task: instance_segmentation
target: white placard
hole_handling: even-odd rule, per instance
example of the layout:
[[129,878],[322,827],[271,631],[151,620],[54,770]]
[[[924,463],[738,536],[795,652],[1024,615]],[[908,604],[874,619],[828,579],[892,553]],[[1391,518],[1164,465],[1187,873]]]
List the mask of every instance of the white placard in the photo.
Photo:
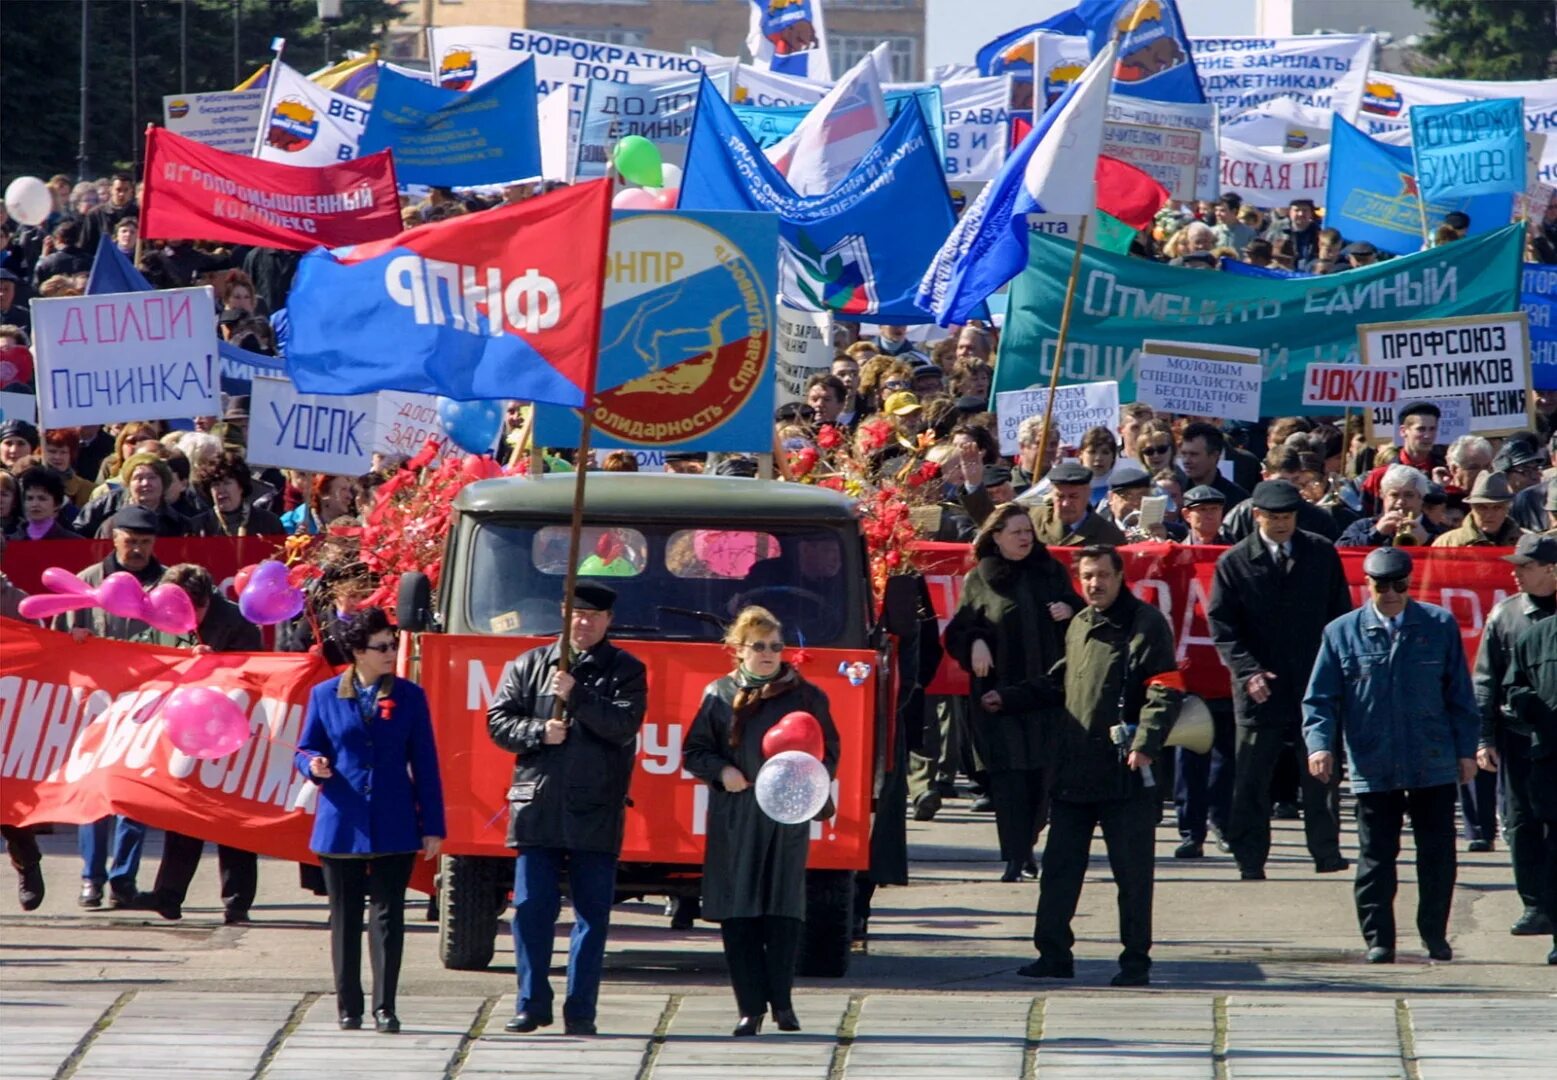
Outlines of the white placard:
[[223,91],[163,96],[164,127],[171,132],[221,150],[248,156],[252,151],[266,94],[263,89]]
[[[1437,444],[1446,446],[1462,436],[1473,433],[1473,418],[1469,400],[1463,397],[1444,397],[1440,398],[1412,398],[1407,400],[1407,405],[1423,401],[1430,401],[1440,409]],[[1372,416],[1375,432],[1392,431],[1393,443],[1397,446],[1404,445],[1395,418],[1395,409],[1393,405],[1382,405],[1372,408]]]
[[1367,407],[1392,404],[1397,395],[1399,376],[1398,369],[1377,367],[1371,368],[1360,365],[1312,362],[1305,369],[1302,405],[1327,407],[1331,412],[1336,408]]
[[21,420],[36,426],[38,422],[37,405],[37,398],[32,394],[7,391],[0,391],[0,421]]
[[1259,351],[1149,340],[1144,343],[1137,364],[1137,401],[1165,412],[1254,422],[1259,419],[1261,391],[1264,376]]
[[1220,161],[1218,152],[1219,122],[1216,106],[1207,104],[1169,103],[1131,97],[1115,92],[1107,100],[1105,118],[1108,123],[1134,124],[1185,131],[1194,131],[1200,133],[1199,156],[1194,197],[1198,199],[1215,199],[1220,193],[1219,183]]
[[806,381],[816,373],[829,371],[836,354],[831,342],[831,315],[827,313],[800,311],[778,304],[777,313],[775,406],[804,401]]
[[1201,132],[1153,125],[1109,122],[1104,124],[1101,153],[1140,169],[1168,189],[1171,198],[1178,201],[1195,200],[1201,145]]
[[1399,394],[1402,400],[1466,397],[1471,411],[1471,432],[1482,433],[1517,431],[1532,426],[1527,399],[1530,382],[1530,356],[1527,315],[1521,312],[1389,323],[1366,324],[1358,327],[1360,351],[1364,364],[1400,368]]
[[204,287],[33,300],[31,306],[39,411],[44,428],[97,425],[130,420],[153,420],[219,415],[219,364],[212,289]]
[[414,457],[422,451],[430,438],[440,442],[439,452],[431,463],[435,466],[448,456],[461,452],[446,435],[437,410],[437,398],[433,395],[399,391],[380,391],[377,395],[372,452],[398,455],[408,458]]
[[[1099,426],[1117,431],[1119,415],[1118,381],[1098,381],[1057,387],[1053,416],[1063,446],[1077,446],[1087,430]],[[1043,417],[1050,393],[1045,387],[998,393],[996,399],[1000,453],[1010,455],[1018,453],[1018,434],[1022,422],[1033,416]]]
[[253,379],[247,457],[249,463],[338,475],[357,476],[370,469],[378,395],[312,395],[299,393],[290,379],[263,376]]

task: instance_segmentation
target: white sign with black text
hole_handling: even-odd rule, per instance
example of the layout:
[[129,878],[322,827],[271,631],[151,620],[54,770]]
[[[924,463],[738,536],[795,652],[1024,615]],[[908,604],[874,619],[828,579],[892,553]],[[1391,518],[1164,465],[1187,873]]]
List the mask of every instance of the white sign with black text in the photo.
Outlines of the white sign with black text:
[[1464,397],[1471,408],[1471,430],[1476,433],[1508,432],[1533,427],[1528,390],[1531,384],[1528,314],[1519,312],[1388,323],[1365,324],[1358,327],[1360,353],[1365,365],[1398,368],[1400,400]]
[[1164,412],[1254,422],[1259,419],[1261,391],[1264,376],[1259,350],[1152,340],[1144,341],[1137,367],[1137,401]]
[[[1116,431],[1119,417],[1118,381],[1099,381],[1061,386],[1056,389],[1053,417],[1062,446],[1078,446],[1087,429],[1100,426]],[[1029,418],[1044,416],[1050,394],[1047,388],[1031,388],[1026,390],[1002,392],[996,395],[996,411],[998,422],[1000,453],[1012,456],[1018,452],[1018,435],[1021,424]]]
[[831,341],[831,317],[828,313],[801,311],[779,304],[777,310],[777,354],[775,405],[804,402],[806,381],[813,375],[830,371],[835,354]]

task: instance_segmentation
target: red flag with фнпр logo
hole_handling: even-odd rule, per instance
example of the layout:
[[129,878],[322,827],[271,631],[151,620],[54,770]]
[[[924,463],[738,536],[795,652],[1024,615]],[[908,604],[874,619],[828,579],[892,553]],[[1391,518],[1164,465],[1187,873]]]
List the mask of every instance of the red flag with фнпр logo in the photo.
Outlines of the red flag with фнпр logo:
[[302,251],[363,243],[393,236],[402,228],[392,156],[386,151],[334,165],[306,167],[267,162],[218,150],[157,127],[147,133],[145,185],[142,202],[141,231],[147,237],[233,242]]

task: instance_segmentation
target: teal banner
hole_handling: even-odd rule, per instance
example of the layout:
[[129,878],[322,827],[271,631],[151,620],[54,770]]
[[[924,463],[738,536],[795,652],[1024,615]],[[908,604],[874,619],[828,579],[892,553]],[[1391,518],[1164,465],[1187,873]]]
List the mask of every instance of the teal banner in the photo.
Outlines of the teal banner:
[[[1136,400],[1135,372],[1143,339],[1161,339],[1194,344],[1236,346],[1261,349],[1265,375],[1260,413],[1265,416],[1301,415],[1305,369],[1310,362],[1356,363],[1359,324],[1519,311],[1523,226],[1518,224],[1414,254],[1338,274],[1290,279],[1247,278],[1167,265],[1084,248],[1061,372],[1062,384],[1117,379],[1122,403]],[[1048,384],[1074,246],[1071,241],[1032,232],[1027,269],[1012,283],[996,373],[996,393]]]

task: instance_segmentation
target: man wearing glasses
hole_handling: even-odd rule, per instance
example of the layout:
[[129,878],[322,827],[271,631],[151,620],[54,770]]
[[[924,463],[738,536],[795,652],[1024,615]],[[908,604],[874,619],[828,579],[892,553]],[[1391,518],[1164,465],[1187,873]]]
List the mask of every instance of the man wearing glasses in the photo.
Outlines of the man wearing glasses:
[[1359,850],[1354,898],[1370,964],[1395,962],[1396,932],[1393,904],[1398,882],[1396,866],[1404,817],[1409,813],[1415,843],[1419,898],[1416,925],[1430,960],[1449,961],[1448,923],[1456,872],[1455,804],[1459,785],[1475,777],[1479,719],[1458,623],[1445,609],[1409,599],[1413,561],[1403,549],[1387,547],[1370,552],[1363,565],[1370,601],[1326,626],[1303,706],[1303,732],[1311,775],[1323,784],[1335,777],[1337,746],[1344,741],[1352,790],[1356,795]]

